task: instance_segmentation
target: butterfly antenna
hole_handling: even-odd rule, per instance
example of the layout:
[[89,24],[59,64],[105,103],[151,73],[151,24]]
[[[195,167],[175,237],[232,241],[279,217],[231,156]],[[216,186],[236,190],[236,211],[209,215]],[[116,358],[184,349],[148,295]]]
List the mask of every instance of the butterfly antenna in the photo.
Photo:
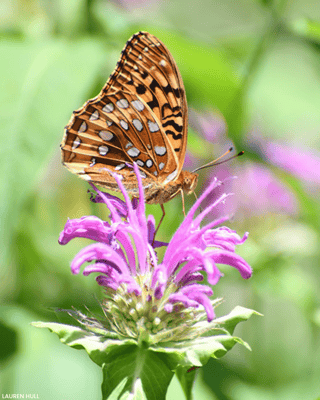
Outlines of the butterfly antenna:
[[195,169],[192,173],[196,172],[205,168],[222,164],[231,160],[244,154],[244,151],[242,151],[235,155],[225,160],[218,162],[220,160],[231,152],[233,151],[233,147],[230,147],[226,152],[216,159],[200,167]]

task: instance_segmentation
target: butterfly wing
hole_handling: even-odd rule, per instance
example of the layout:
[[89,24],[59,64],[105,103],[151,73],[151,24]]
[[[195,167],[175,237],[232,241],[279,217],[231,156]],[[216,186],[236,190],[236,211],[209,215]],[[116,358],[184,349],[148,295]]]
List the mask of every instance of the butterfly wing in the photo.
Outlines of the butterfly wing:
[[186,96],[182,79],[176,63],[171,54],[164,44],[154,36],[146,32],[139,32],[130,39],[123,50],[122,55],[114,72],[104,87],[103,91],[107,91],[111,88],[126,88],[136,93],[150,108],[163,128],[171,146],[176,156],[178,164],[178,176],[183,166],[187,142],[188,114]]
[[61,146],[63,163],[73,172],[83,178],[111,189],[116,189],[115,181],[107,171],[117,172],[122,175],[125,186],[130,189],[136,187],[134,175],[129,165],[134,161],[139,165],[145,186],[150,185],[154,182],[168,182],[178,176],[183,166],[187,137],[187,105],[182,81],[175,62],[166,47],[155,37],[147,33],[140,32],[132,37],[127,43],[115,70],[98,96],[86,102],[83,107],[74,113],[66,128],[64,138]]

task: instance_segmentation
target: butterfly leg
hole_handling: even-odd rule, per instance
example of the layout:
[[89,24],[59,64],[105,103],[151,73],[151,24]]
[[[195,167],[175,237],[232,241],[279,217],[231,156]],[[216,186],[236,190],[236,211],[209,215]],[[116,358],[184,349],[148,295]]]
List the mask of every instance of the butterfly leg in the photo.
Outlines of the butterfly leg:
[[160,204],[161,208],[163,213],[161,218],[155,231],[154,238],[153,242],[154,242],[156,235],[165,216],[165,210],[163,204]]
[[185,209],[185,208],[184,193],[182,189],[181,190],[182,205],[182,206],[184,217],[186,216]]

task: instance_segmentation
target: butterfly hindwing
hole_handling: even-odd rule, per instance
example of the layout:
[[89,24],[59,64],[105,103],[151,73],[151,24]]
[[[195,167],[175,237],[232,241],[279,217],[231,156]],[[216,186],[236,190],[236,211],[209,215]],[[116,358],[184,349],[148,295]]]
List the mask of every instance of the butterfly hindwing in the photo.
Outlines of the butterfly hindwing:
[[86,102],[82,108],[75,112],[66,128],[65,135],[61,146],[63,162],[70,170],[86,180],[88,180],[114,190],[115,182],[108,172],[117,172],[123,176],[123,181],[127,188],[136,186],[130,181],[135,179],[130,165],[134,161],[138,164],[146,187],[154,182],[165,182],[176,179],[183,167],[187,137],[187,109],[184,88],[178,69],[170,53],[162,43],[151,34],[140,32],[132,37],[127,43],[115,70],[98,96]]

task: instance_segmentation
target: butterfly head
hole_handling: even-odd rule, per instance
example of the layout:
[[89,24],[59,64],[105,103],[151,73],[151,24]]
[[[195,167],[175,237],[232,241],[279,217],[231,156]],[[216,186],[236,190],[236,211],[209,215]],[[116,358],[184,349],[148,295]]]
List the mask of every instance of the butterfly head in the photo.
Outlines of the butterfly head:
[[181,174],[183,174],[183,179],[182,188],[186,194],[190,194],[194,192],[197,185],[198,179],[198,174],[187,171],[182,171]]

